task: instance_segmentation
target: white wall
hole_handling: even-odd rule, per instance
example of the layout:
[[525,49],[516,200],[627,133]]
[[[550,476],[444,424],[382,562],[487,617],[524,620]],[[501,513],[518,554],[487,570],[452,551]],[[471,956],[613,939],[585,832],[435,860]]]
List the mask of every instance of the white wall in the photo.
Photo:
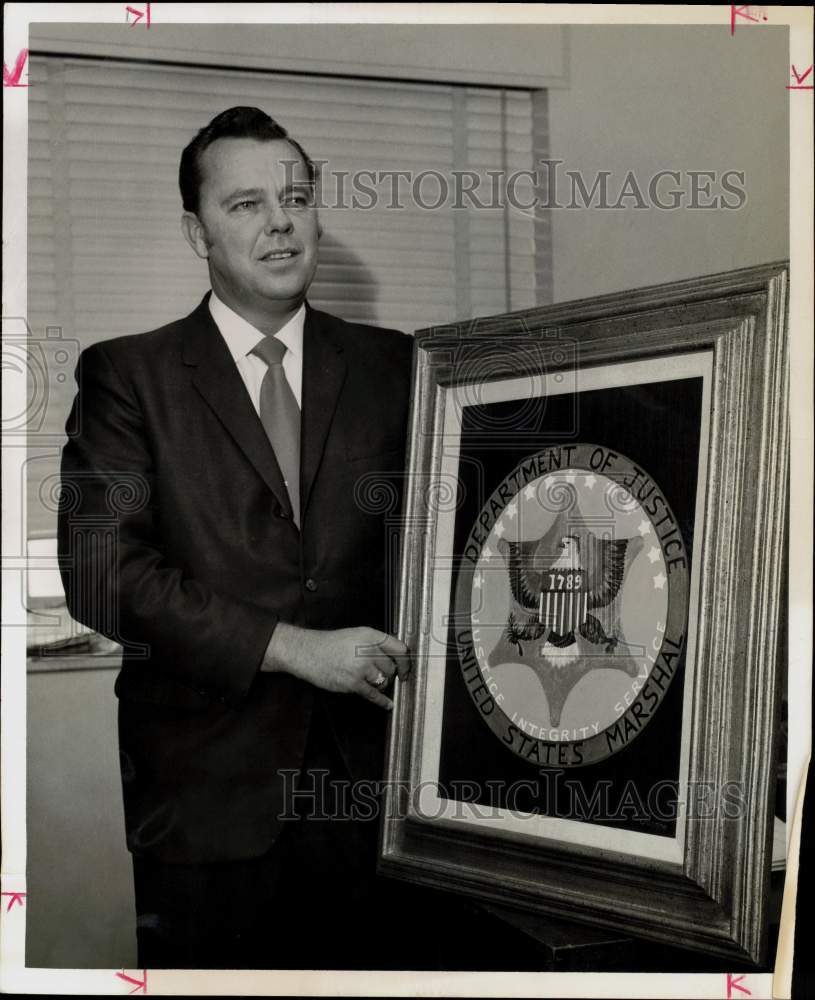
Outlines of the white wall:
[[28,680],[27,838],[28,842],[26,964],[32,967],[81,968],[134,968],[136,961],[135,918],[130,857],[125,847],[123,806],[120,787],[116,727],[115,669],[30,673]]
[[[747,201],[741,210],[563,209],[551,211],[554,301],[564,301],[776,260],[788,257],[788,77],[788,29],[764,25],[737,30],[733,38],[724,22],[721,27],[571,27],[570,32],[570,87],[549,93],[550,156],[565,161],[559,169],[581,170],[589,185],[599,170],[613,171],[608,188],[617,194],[628,170],[634,170],[641,187],[659,170],[744,170]],[[566,184],[561,201],[569,201]]]
[[32,51],[99,55],[271,70],[361,76],[535,88],[565,85],[568,71],[566,29],[558,25],[411,24],[228,24],[195,26],[166,23],[160,15],[151,26],[150,32],[123,32],[121,24],[87,24],[33,23],[29,42]]

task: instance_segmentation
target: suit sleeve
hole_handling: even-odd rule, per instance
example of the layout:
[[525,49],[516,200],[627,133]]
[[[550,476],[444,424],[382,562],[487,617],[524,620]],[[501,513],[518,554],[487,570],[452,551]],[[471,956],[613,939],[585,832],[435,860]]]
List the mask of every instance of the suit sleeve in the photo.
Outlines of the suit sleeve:
[[67,424],[68,440],[62,455],[58,540],[60,566],[69,613],[79,622],[130,648],[130,656],[147,653],[153,666],[180,683],[234,706],[242,701],[252,684],[278,619],[275,614],[210,589],[167,562],[157,524],[153,462],[141,407],[100,344],[83,351],[77,369],[78,392]]

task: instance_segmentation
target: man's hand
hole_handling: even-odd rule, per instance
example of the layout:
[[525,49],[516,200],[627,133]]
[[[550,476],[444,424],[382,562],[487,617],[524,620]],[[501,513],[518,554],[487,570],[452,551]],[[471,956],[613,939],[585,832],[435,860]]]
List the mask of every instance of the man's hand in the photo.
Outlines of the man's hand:
[[402,679],[408,676],[410,668],[409,650],[405,644],[387,633],[364,627],[322,631],[300,628],[280,621],[274,630],[261,667],[264,672],[287,672],[328,691],[354,693],[390,711],[394,704],[383,692],[395,675]]

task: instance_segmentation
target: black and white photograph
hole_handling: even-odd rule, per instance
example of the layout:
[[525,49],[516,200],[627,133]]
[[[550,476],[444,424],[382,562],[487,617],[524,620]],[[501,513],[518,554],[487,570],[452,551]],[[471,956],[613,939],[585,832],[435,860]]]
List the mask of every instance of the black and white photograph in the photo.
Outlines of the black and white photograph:
[[468,4],[167,4],[8,4],[4,10],[2,901],[0,905],[0,987],[14,993],[792,997],[801,808],[811,742],[812,554],[812,9],[775,6]]

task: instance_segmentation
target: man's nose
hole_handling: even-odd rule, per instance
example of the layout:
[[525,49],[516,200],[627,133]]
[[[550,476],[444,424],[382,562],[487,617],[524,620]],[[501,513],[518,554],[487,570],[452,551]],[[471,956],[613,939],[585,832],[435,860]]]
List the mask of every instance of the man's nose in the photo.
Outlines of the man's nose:
[[276,204],[269,207],[264,229],[267,233],[280,232],[289,232],[292,228],[292,224],[291,219],[282,205]]

